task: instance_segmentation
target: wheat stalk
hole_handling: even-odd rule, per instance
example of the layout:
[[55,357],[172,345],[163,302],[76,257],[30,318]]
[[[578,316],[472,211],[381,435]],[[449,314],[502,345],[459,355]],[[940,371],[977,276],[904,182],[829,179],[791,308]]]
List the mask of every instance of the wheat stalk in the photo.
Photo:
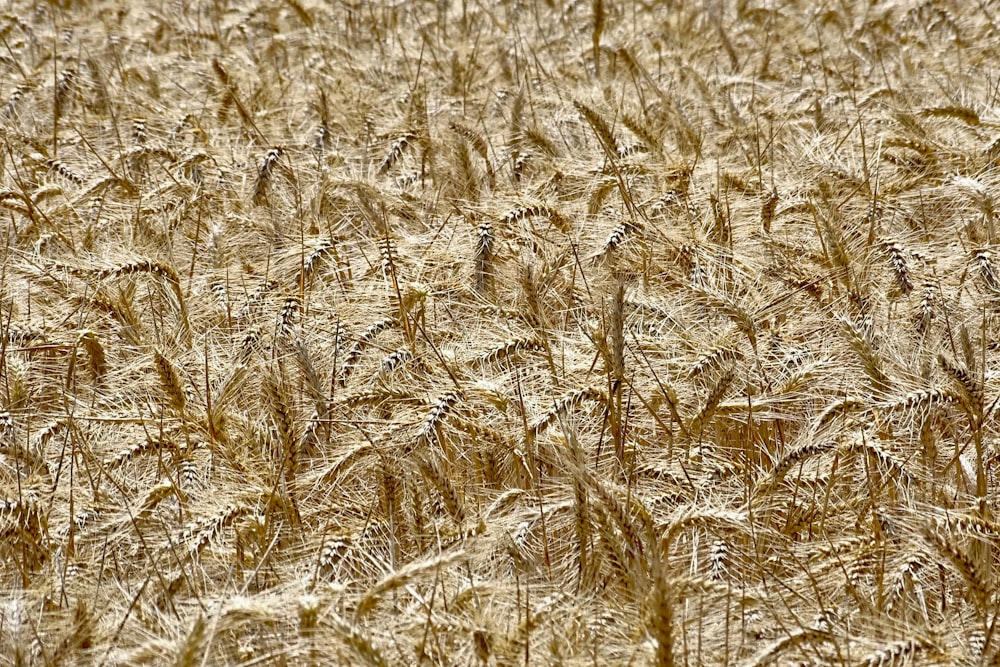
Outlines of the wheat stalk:
[[532,436],[536,440],[565,413],[569,410],[576,407],[586,400],[593,401],[607,407],[608,401],[606,394],[597,388],[589,387],[583,387],[555,401],[553,408],[546,413],[529,428]]
[[388,317],[373,323],[357,338],[353,346],[349,349],[344,358],[342,366],[342,373],[340,384],[344,386],[352,373],[365,349],[372,340],[382,332],[395,326],[399,323],[395,317]]
[[360,619],[367,615],[378,602],[381,597],[386,593],[404,586],[429,572],[439,572],[465,560],[467,555],[462,549],[449,553],[444,553],[419,561],[411,563],[389,574],[367,590],[356,609],[356,617]]
[[478,225],[475,249],[475,282],[477,290],[484,292],[489,284],[493,271],[494,247],[495,239],[493,227],[489,220]]
[[182,383],[180,373],[175,365],[157,349],[153,356],[153,363],[159,377],[161,386],[168,406],[179,415],[183,415],[187,401],[187,395]]
[[864,667],[888,667],[905,664],[911,661],[914,655],[928,653],[934,654],[939,652],[936,647],[930,640],[919,637],[907,639],[889,643],[865,656],[860,664]]
[[444,472],[436,459],[418,458],[419,468],[424,477],[432,484],[439,494],[448,513],[457,525],[461,526],[465,523],[466,513],[464,501],[450,478]]

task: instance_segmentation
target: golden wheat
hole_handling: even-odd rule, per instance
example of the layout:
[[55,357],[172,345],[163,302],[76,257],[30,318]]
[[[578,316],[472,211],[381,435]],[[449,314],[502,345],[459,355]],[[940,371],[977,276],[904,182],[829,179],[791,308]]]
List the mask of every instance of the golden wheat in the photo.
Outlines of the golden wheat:
[[795,665],[991,664],[996,658],[998,396],[1000,152],[992,7],[949,0],[884,3],[615,3],[324,2],[289,0],[257,3],[12,2],[0,19],[0,206],[4,255],[0,287],[0,657],[9,664],[614,664]]

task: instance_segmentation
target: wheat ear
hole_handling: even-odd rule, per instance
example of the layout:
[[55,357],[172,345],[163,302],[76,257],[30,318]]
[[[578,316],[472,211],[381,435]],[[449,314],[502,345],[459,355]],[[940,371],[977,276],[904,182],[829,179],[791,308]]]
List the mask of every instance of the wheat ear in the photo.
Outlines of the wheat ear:
[[161,386],[169,407],[177,414],[183,415],[187,401],[187,397],[181,381],[181,376],[175,365],[157,349],[154,353],[154,366],[158,374]]
[[379,600],[386,593],[406,585],[429,572],[439,572],[467,559],[466,554],[462,549],[451,553],[444,553],[411,563],[389,574],[368,590],[357,605],[355,614],[358,619],[365,617],[375,606]]

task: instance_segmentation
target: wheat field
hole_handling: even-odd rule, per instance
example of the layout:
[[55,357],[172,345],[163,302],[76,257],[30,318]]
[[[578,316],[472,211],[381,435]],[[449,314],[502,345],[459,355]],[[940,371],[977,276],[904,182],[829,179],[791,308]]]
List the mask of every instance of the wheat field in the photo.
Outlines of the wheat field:
[[11,1],[0,19],[0,236],[0,665],[818,665],[1000,665],[1000,523],[994,517],[999,489],[1000,207],[1000,4],[994,2],[746,0],[538,2],[462,0],[265,0],[254,2]]

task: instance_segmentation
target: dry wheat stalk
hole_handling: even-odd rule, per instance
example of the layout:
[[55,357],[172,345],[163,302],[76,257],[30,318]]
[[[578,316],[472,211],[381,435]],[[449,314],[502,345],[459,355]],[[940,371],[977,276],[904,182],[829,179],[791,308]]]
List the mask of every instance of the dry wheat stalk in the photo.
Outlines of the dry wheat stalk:
[[416,133],[409,131],[404,131],[393,140],[389,149],[379,166],[378,171],[379,174],[385,174],[401,159],[405,151],[414,143],[417,138]]
[[490,364],[498,364],[502,361],[515,359],[520,353],[527,352],[543,353],[547,350],[542,343],[535,337],[528,337],[508,340],[494,348],[480,357],[483,363]]
[[920,637],[915,637],[889,643],[865,656],[860,664],[864,667],[893,667],[910,663],[915,654],[935,654],[939,652],[934,644],[930,640]]
[[840,321],[850,347],[861,360],[864,372],[870,379],[874,391],[880,393],[888,391],[891,386],[891,381],[882,368],[881,356],[877,352],[869,335],[853,321],[845,318]]
[[418,434],[418,445],[427,445],[437,443],[441,435],[441,429],[444,422],[452,412],[457,404],[464,398],[457,392],[450,392],[433,404]]
[[295,433],[295,415],[287,397],[287,391],[282,380],[276,375],[267,375],[263,383],[264,395],[270,416],[278,437],[278,447],[275,458],[278,464],[278,474],[286,481],[293,479],[298,465],[298,440]]
[[212,515],[188,523],[176,536],[176,542],[185,545],[192,556],[200,552],[224,530],[240,517],[250,512],[250,508],[242,504],[231,503]]
[[382,332],[395,326],[399,323],[395,317],[388,317],[373,323],[357,338],[353,346],[347,351],[342,364],[342,374],[340,382],[342,386],[346,384],[356,365],[368,344],[377,336]]
[[584,118],[591,127],[605,150],[612,154],[616,155],[620,154],[621,150],[611,128],[600,114],[594,109],[582,102],[578,101],[574,101],[574,105],[577,110]]
[[883,248],[888,258],[899,290],[902,295],[908,295],[913,289],[913,283],[911,274],[906,261],[906,253],[902,244],[898,241],[886,239],[882,243]]
[[406,585],[429,572],[438,572],[465,560],[467,555],[462,549],[449,553],[445,553],[420,561],[413,562],[389,574],[378,582],[365,593],[356,610],[356,617],[361,618],[368,614],[381,597],[386,593]]
[[107,363],[104,349],[97,335],[93,331],[85,330],[78,335],[78,344],[82,345],[88,354],[89,362],[89,368],[95,380],[99,382],[107,370]]
[[565,396],[555,401],[553,408],[546,413],[530,427],[530,432],[535,440],[558,420],[560,416],[570,409],[577,406],[586,400],[594,401],[606,407],[608,403],[607,395],[601,390],[591,387],[584,387]]
[[433,486],[440,496],[448,513],[457,525],[461,527],[465,523],[466,511],[464,502],[458,490],[451,479],[446,475],[438,461],[433,458],[418,458],[418,465],[421,473]]
[[485,291],[490,281],[493,270],[494,248],[495,239],[493,227],[489,220],[478,225],[474,255],[475,259],[475,282],[477,289],[481,292]]
[[153,357],[154,367],[159,377],[161,386],[168,406],[178,414],[183,415],[187,401],[187,395],[181,380],[180,373],[175,365],[157,349]]
[[938,356],[939,363],[947,375],[951,378],[958,389],[962,400],[969,410],[971,415],[977,419],[981,418],[985,403],[985,398],[983,389],[979,383],[968,370],[957,365],[942,354]]

